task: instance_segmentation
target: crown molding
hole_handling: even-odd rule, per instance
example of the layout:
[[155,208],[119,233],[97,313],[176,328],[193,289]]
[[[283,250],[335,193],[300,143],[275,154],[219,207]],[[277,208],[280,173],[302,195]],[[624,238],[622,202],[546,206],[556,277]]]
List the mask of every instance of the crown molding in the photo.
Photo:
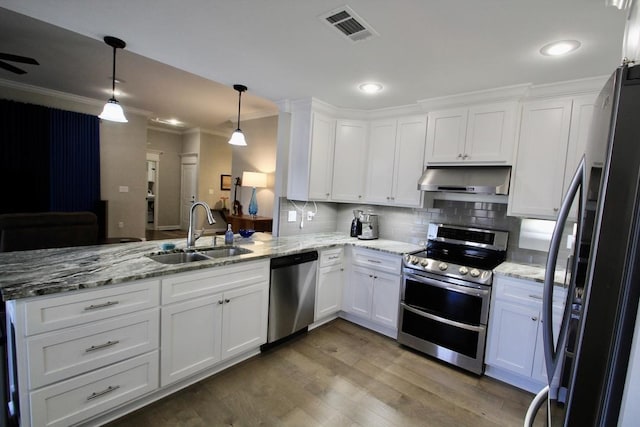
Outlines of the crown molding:
[[520,84],[484,90],[463,93],[447,96],[419,100],[418,103],[425,112],[446,108],[453,108],[482,103],[517,101],[525,97],[531,87],[529,82],[524,84]]
[[577,96],[601,91],[609,76],[599,76],[594,77],[558,82],[547,84],[536,85],[532,87],[529,93],[526,97],[526,100],[531,100],[540,99],[563,96]]
[[[106,100],[99,100],[55,90],[27,84],[4,79],[0,79],[0,87],[3,87],[55,98],[73,102],[85,105],[97,107],[101,108],[105,104]],[[150,117],[153,113],[149,111],[133,107],[125,106],[124,108],[127,113],[129,113]]]

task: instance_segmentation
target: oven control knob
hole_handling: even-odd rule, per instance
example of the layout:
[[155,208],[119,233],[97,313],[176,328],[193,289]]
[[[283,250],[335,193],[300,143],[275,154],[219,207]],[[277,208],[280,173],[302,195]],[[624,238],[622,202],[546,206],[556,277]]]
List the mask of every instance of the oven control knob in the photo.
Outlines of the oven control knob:
[[448,264],[447,264],[443,262],[439,263],[438,266],[439,270],[444,271],[448,269]]
[[425,259],[423,259],[420,261],[420,265],[424,267],[427,267],[429,263],[429,260]]
[[469,271],[467,267],[463,266],[459,268],[459,273],[462,275],[466,275]]
[[479,270],[474,268],[469,273],[473,278],[478,277],[480,276],[480,272]]
[[418,264],[419,260],[419,258],[415,256],[411,256],[410,261],[411,263],[415,265]]

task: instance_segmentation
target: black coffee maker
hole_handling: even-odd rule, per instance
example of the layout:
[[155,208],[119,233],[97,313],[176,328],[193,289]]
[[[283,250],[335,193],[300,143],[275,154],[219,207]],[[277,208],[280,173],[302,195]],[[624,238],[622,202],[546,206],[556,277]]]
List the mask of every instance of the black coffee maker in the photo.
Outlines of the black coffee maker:
[[350,235],[352,237],[356,237],[362,234],[362,223],[360,217],[363,211],[361,210],[353,210],[353,213],[354,217],[351,224]]

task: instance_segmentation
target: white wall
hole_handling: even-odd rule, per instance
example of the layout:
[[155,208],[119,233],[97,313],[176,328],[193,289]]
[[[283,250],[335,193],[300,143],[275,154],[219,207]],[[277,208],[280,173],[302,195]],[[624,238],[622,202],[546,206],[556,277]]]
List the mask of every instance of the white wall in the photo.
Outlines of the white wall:
[[[222,202],[221,197],[225,197],[230,198],[231,191],[222,191],[220,185],[220,177],[222,174],[231,175],[232,155],[232,146],[228,144],[228,138],[208,133],[202,132],[200,138],[200,148],[198,178],[199,196],[199,200],[205,201],[211,208],[222,209]],[[231,207],[228,199],[226,203],[227,208]]]

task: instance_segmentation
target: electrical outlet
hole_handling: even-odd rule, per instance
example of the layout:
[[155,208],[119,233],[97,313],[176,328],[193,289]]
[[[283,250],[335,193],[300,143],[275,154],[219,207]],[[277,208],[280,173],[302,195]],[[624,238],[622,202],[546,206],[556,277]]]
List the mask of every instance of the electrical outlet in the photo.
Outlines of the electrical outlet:
[[314,212],[310,211],[308,211],[307,214],[307,219],[308,221],[312,221],[314,217]]
[[118,228],[124,228],[124,222],[120,221],[119,223],[118,221]]
[[214,190],[210,188],[208,189],[209,195],[213,195],[214,194]]
[[288,211],[288,222],[296,222],[297,218],[297,213],[294,209],[293,211]]
[[129,192],[129,187],[127,186],[119,186],[119,192],[120,192],[124,193]]

